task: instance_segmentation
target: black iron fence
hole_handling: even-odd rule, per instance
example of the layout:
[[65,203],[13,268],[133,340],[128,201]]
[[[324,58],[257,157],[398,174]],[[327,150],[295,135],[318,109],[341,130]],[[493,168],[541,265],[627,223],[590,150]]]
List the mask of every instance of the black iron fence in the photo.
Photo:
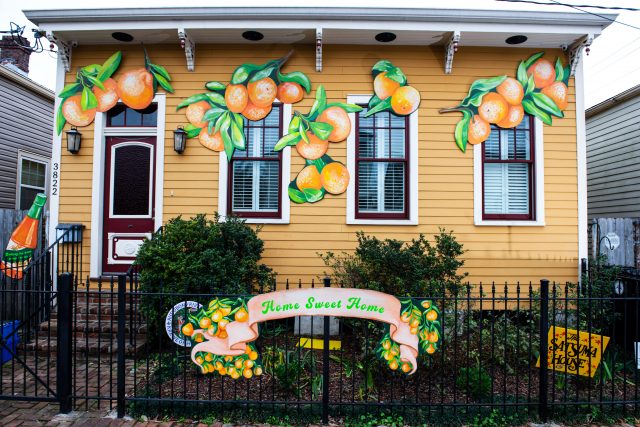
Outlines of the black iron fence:
[[[542,282],[530,284],[481,284],[462,287],[457,295],[427,295],[440,308],[442,332],[436,353],[420,356],[417,372],[411,376],[389,368],[389,363],[375,354],[384,329],[382,324],[366,320],[345,318],[284,319],[262,323],[255,343],[263,374],[235,379],[217,372],[204,374],[191,360],[191,348],[175,344],[165,330],[165,316],[176,303],[194,301],[204,305],[216,297],[240,298],[236,295],[186,294],[141,291],[136,272],[80,284],[70,275],[65,275],[43,292],[49,302],[41,322],[30,327],[31,340],[24,336],[27,327],[20,328],[21,343],[2,368],[2,398],[60,401],[62,410],[99,408],[113,409],[120,415],[172,416],[199,419],[245,419],[268,421],[271,416],[296,422],[336,419],[359,419],[387,413],[411,423],[429,419],[431,423],[454,424],[489,416],[516,421],[531,419],[637,415],[640,402],[637,345],[640,340],[640,278],[633,269],[604,277],[599,271],[581,286]],[[323,287],[326,282],[285,283],[278,288]],[[0,297],[8,298],[18,291],[3,286]],[[581,376],[571,371],[576,363],[586,370]],[[39,392],[29,392],[24,383],[40,387]],[[36,337],[41,345],[32,345]]]

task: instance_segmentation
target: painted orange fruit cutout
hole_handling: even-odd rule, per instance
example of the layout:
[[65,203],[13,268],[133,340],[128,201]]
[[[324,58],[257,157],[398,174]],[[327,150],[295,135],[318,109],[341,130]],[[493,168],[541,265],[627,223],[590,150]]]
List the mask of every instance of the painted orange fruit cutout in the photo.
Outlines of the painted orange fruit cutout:
[[200,144],[209,149],[214,151],[219,152],[224,150],[224,143],[220,131],[212,135],[208,133],[208,128],[204,127],[201,131],[198,137]]
[[320,190],[322,187],[321,177],[315,165],[309,165],[302,169],[296,178],[296,185],[299,190],[310,189]]
[[195,126],[201,128],[207,126],[207,122],[203,121],[203,117],[206,112],[212,107],[208,102],[203,100],[189,105],[186,109],[185,114],[189,122]]
[[304,95],[303,89],[300,84],[293,82],[283,82],[278,86],[277,91],[277,97],[280,102],[287,104],[291,104],[296,103],[303,99]]
[[119,78],[117,82],[117,93],[124,104],[133,109],[144,109],[150,105],[154,97],[153,82],[153,77],[150,72],[143,68],[139,68],[125,72]]
[[250,101],[249,101],[246,107],[242,112],[243,116],[252,121],[257,121],[262,119],[270,113],[272,109],[272,105],[270,104],[266,107],[259,107],[255,105]]
[[513,78],[509,77],[496,88],[497,93],[503,96],[506,102],[511,105],[520,105],[524,97],[524,91],[522,86],[519,81]]
[[566,110],[568,103],[567,95],[568,93],[568,89],[566,85],[562,82],[555,82],[550,85],[542,89],[541,92],[553,100],[560,110]]
[[333,162],[324,166],[321,173],[321,182],[326,191],[334,195],[341,194],[346,190],[350,179],[349,173],[346,167],[341,162]]
[[478,108],[478,115],[484,120],[489,123],[496,123],[504,119],[508,113],[509,105],[502,95],[494,92],[491,92],[483,96],[481,105]]
[[66,121],[72,125],[80,127],[86,126],[93,122],[96,112],[95,108],[84,111],[81,108],[81,95],[74,95],[65,100],[62,106],[62,114]]
[[266,107],[273,103],[277,94],[277,87],[274,81],[270,77],[266,77],[257,81],[249,83],[247,86],[249,98],[253,104],[259,107]]
[[247,89],[244,85],[240,84],[233,85],[229,84],[225,91],[225,102],[230,111],[234,113],[241,113],[247,107],[248,101],[248,93]]
[[418,108],[420,101],[420,95],[417,89],[416,89],[411,86],[403,86],[396,90],[391,97],[391,108],[396,114],[404,116],[413,113]]
[[340,107],[334,106],[326,109],[317,117],[316,121],[326,123],[332,125],[333,129],[327,139],[331,142],[340,142],[346,139],[351,131],[351,121],[346,111]]
[[386,78],[387,72],[383,72],[378,74],[374,80],[374,92],[379,99],[383,100],[393,95],[396,90],[400,87],[400,83],[393,80],[387,77]]
[[534,79],[535,87],[541,89],[546,87],[550,85],[555,81],[556,75],[555,69],[552,63],[544,58],[541,58],[536,61],[528,68],[527,72],[530,76],[532,74]]
[[489,123],[481,118],[479,115],[474,115],[472,119],[470,120],[468,130],[468,142],[473,145],[484,142],[489,136],[491,131],[491,128]]
[[522,105],[510,105],[508,112],[505,118],[501,121],[497,123],[497,126],[504,128],[513,128],[520,124],[524,117],[524,110]]
[[115,80],[110,78],[102,82],[105,90],[100,89],[99,87],[95,86],[92,89],[93,94],[96,96],[98,102],[97,111],[100,112],[105,112],[107,111],[117,104],[119,98],[117,92],[117,84]]
[[296,144],[296,149],[300,156],[304,158],[309,160],[313,160],[317,159],[321,157],[327,152],[328,148],[328,141],[324,141],[315,136],[311,131],[307,131],[306,134],[309,140],[309,144],[303,139]]

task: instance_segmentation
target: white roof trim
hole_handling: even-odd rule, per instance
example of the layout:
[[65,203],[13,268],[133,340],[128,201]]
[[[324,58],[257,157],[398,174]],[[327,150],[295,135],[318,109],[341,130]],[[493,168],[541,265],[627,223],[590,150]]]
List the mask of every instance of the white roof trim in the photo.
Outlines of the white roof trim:
[[53,101],[55,97],[54,92],[30,79],[22,75],[3,66],[0,66],[0,76],[4,77],[21,86],[29,90],[34,93],[46,98],[51,101]]

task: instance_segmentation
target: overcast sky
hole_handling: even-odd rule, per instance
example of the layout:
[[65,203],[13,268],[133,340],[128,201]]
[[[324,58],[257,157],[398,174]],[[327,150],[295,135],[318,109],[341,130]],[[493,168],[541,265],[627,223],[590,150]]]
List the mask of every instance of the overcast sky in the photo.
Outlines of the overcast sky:
[[[617,23],[610,25],[592,45],[590,54],[585,59],[586,107],[594,105],[640,83],[640,12],[627,12],[621,11],[617,20],[639,28],[633,28]],[[1,0],[0,5],[0,30],[8,30],[10,21],[27,27],[25,34],[30,37],[33,26],[20,10],[37,9],[99,8],[118,7],[148,7],[150,2],[143,0],[94,0],[90,2],[83,0],[58,0],[54,2],[47,0]],[[489,0],[450,0],[446,2],[430,0],[405,0],[401,5],[393,4],[394,7],[442,7],[453,8],[571,11],[572,8],[560,6],[544,6]],[[30,78],[45,86],[53,89],[55,84],[55,54],[44,52],[31,55],[30,68]],[[387,0],[306,0],[303,4],[307,6],[317,6],[388,7],[391,2]],[[180,6],[228,6],[229,2],[219,2],[208,0],[154,0],[153,7]],[[640,7],[640,0],[562,0],[563,3],[601,5],[606,6]],[[300,1],[273,0],[267,3],[261,1],[235,0],[232,6],[301,6]],[[597,9],[587,9],[594,13],[617,13],[614,11],[604,11]]]

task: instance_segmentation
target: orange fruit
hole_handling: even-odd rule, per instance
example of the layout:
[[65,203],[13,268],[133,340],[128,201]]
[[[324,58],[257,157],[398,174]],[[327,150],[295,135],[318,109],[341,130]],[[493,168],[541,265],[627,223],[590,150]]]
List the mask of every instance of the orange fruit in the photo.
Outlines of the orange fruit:
[[416,327],[411,327],[410,329],[410,333],[414,335],[417,335],[418,331],[418,328]]
[[226,339],[228,337],[228,333],[224,330],[220,330],[218,334],[218,337],[221,339]]
[[203,342],[204,340],[204,335],[200,333],[198,333],[194,335],[194,340],[197,342]]
[[250,82],[247,86],[248,94],[249,98],[254,105],[260,107],[266,107],[272,104],[276,97],[277,93],[277,87],[274,81],[269,76],[254,82]]
[[225,319],[221,319],[218,324],[219,328],[223,329],[228,325],[229,321]]
[[226,316],[231,312],[231,308],[229,307],[222,307],[220,310],[223,316]]
[[414,318],[409,322],[409,326],[413,328],[418,327],[420,323],[419,319],[415,318]]
[[249,359],[254,361],[257,360],[258,357],[258,353],[255,351],[251,351],[249,354]]
[[211,320],[207,317],[202,317],[204,318],[200,319],[199,324],[202,329],[206,329],[210,327],[208,326],[211,326]]
[[403,321],[405,323],[409,322],[410,318],[410,313],[408,312],[403,312],[401,316],[401,321]]
[[509,77],[496,88],[497,93],[503,96],[507,103],[511,105],[520,105],[524,96],[524,91],[522,86],[519,81],[513,78]]
[[389,350],[391,348],[391,344],[390,341],[386,340],[382,343],[382,346],[385,350]]
[[262,375],[262,371],[263,372],[261,367],[256,367],[253,369],[254,375],[258,376]]
[[490,136],[491,128],[488,122],[484,120],[478,115],[474,115],[469,123],[468,132],[468,142],[473,145],[483,142]]
[[185,114],[188,121],[195,126],[202,128],[206,126],[207,122],[203,121],[203,117],[206,112],[212,107],[208,102],[203,100],[189,105],[185,110]]
[[221,311],[220,310],[216,310],[212,315],[211,317],[212,321],[217,323],[221,320],[223,316]]
[[202,365],[204,360],[203,359],[201,356],[197,356],[195,359],[198,364]]
[[565,110],[568,104],[568,100],[567,97],[568,93],[568,89],[566,85],[562,82],[555,82],[550,85],[542,89],[541,92],[553,100],[556,104],[560,110]]
[[244,366],[248,368],[250,368],[254,366],[254,362],[251,360],[248,360],[244,361]]
[[284,82],[277,86],[277,97],[280,102],[287,104],[291,104],[296,103],[303,99],[304,95],[303,89],[300,84],[293,82]]
[[226,87],[225,93],[225,102],[230,111],[236,113],[240,113],[246,108],[248,101],[248,93],[247,89],[244,85],[240,84],[233,85],[231,84]]
[[248,315],[247,311],[243,308],[240,308],[235,314],[234,319],[239,322],[244,322],[248,320]]
[[426,315],[426,319],[429,321],[433,322],[434,321],[438,318],[438,313],[434,310],[429,310]]
[[418,108],[420,101],[420,95],[418,91],[411,86],[403,86],[396,90],[391,97],[391,108],[396,114],[404,116],[412,113]]
[[81,108],[81,95],[74,95],[65,100],[62,106],[62,114],[66,120],[68,122],[72,125],[80,127],[89,125],[94,120],[96,112],[95,108],[84,111]]
[[226,368],[222,367],[220,368],[218,368],[218,373],[223,376],[227,374],[227,372]]
[[243,360],[239,359],[235,361],[234,364],[237,370],[243,368],[244,362],[243,364]]
[[429,345],[429,347],[427,349],[427,353],[429,354],[433,354],[435,351],[435,347],[433,345]]
[[430,308],[431,304],[431,302],[429,301],[424,301],[421,303],[422,307],[423,307],[427,309]]
[[496,123],[498,127],[505,128],[512,128],[517,126],[523,120],[524,116],[524,110],[522,105],[510,105],[508,111],[507,116],[500,122]]
[[339,142],[345,140],[348,136],[351,130],[351,121],[346,111],[340,107],[334,106],[326,109],[317,117],[316,122],[321,122],[329,124],[334,127],[328,138],[328,141],[333,142]]
[[322,184],[326,191],[333,195],[341,194],[346,190],[350,179],[349,173],[346,167],[341,162],[333,162],[324,166],[320,175]]
[[381,101],[393,95],[396,90],[400,87],[400,83],[387,77],[386,78],[387,72],[383,72],[378,74],[374,80],[374,93]]
[[489,92],[482,98],[482,102],[478,109],[478,115],[484,120],[489,123],[495,123],[499,122],[505,118],[508,112],[509,105],[503,96],[494,92]]
[[245,368],[243,372],[243,376],[248,379],[252,377],[253,376],[253,372],[252,369],[248,368]]
[[213,360],[213,355],[211,353],[207,353],[205,356],[205,361],[210,362]]
[[398,364],[396,360],[392,360],[389,364],[390,369],[395,371],[396,370],[399,368]]
[[530,76],[532,74],[534,79],[535,87],[540,89],[548,86],[552,84],[556,78],[556,74],[554,65],[549,61],[545,59],[541,58],[536,61],[528,68],[527,72]]
[[410,364],[406,362],[404,362],[401,368],[403,372],[407,373],[411,371],[411,369],[412,369]]
[[250,101],[249,101],[246,107],[242,112],[243,116],[252,121],[257,121],[262,119],[270,113],[272,109],[272,105],[268,105],[267,107],[259,107],[255,105]]
[[144,109],[150,105],[154,97],[153,82],[153,77],[150,72],[143,68],[139,68],[125,72],[119,78],[117,82],[117,93],[124,104],[133,109]]
[[430,342],[438,342],[439,338],[439,336],[437,332],[433,331],[428,334],[427,339]]
[[213,151],[219,152],[224,150],[224,143],[220,131],[212,135],[208,133],[208,128],[206,127],[200,131],[198,138],[201,145]]
[[182,334],[186,336],[190,336],[193,334],[194,330],[193,325],[190,323],[186,323],[181,329]]
[[98,101],[97,112],[105,112],[107,111],[117,104],[118,99],[117,88],[117,84],[115,80],[110,78],[102,82],[105,90],[100,89],[99,87],[95,86],[92,89],[93,94],[95,95]]
[[309,142],[308,144],[303,138],[302,140],[296,144],[296,149],[300,156],[306,159],[313,160],[317,159],[321,157],[327,152],[328,148],[328,141],[323,141],[314,135],[311,131],[307,131],[306,134],[308,138]]
[[322,184],[320,174],[317,169],[315,165],[309,165],[302,169],[296,178],[296,185],[298,189],[302,191],[307,188],[312,189],[319,190],[322,188]]

